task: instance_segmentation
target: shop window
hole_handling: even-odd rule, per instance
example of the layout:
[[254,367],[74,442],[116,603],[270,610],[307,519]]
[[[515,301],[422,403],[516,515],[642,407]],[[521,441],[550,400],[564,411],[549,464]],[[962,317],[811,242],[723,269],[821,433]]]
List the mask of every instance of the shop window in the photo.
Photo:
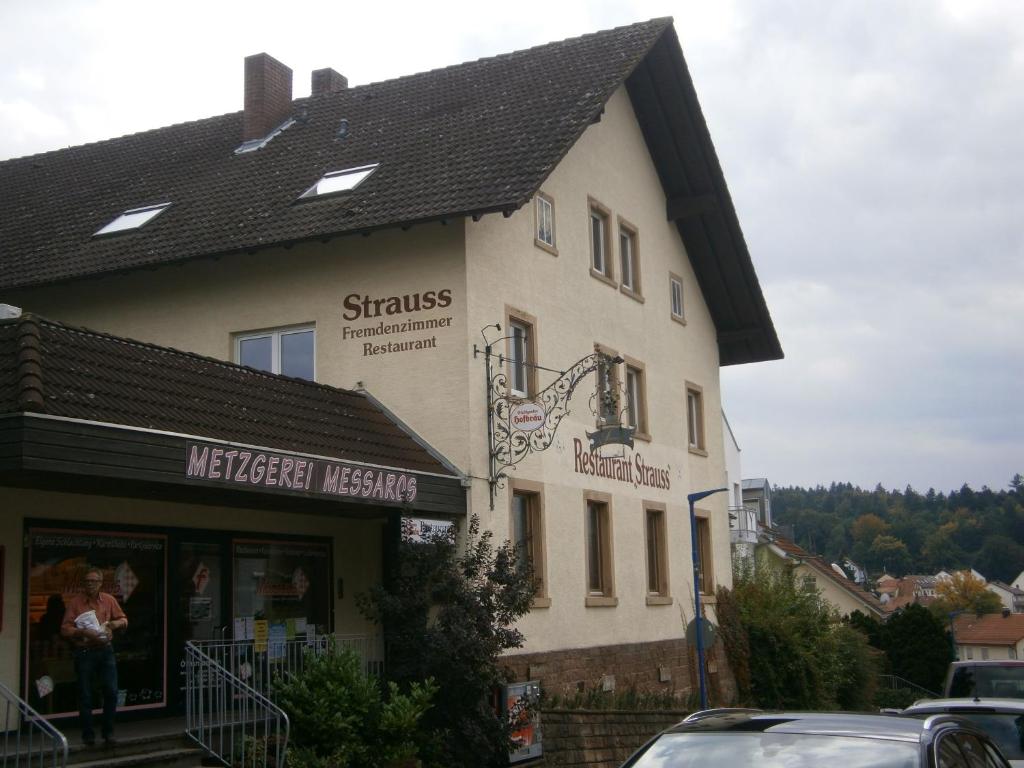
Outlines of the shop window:
[[235,336],[235,358],[238,364],[278,374],[315,381],[315,329],[311,326],[302,326],[243,333]]
[[510,310],[507,316],[507,341],[508,383],[510,394],[515,397],[528,398],[536,394],[536,367],[535,319],[525,313]]
[[314,630],[319,634],[330,632],[331,567],[330,546],[324,542],[279,540],[275,541],[237,539],[233,543],[233,566],[234,584],[233,607],[233,632],[235,639],[252,639],[262,630],[257,622],[265,622],[263,628],[270,638],[293,639]]
[[663,507],[648,506],[645,511],[646,567],[647,565],[647,591],[648,597],[666,597],[668,593],[667,552],[665,526],[665,512]]
[[535,245],[557,255],[555,232],[554,203],[551,197],[542,193],[538,193],[535,198]]
[[516,548],[517,555],[523,564],[529,563],[532,568],[534,578],[537,588],[533,607],[545,607],[550,602],[544,600],[546,593],[543,522],[543,501],[539,486],[525,481],[515,481],[511,497],[511,517],[512,541]]
[[697,529],[699,582],[701,594],[713,595],[714,587],[710,521],[707,517],[696,517]]
[[610,504],[610,498],[603,494],[592,494],[586,500],[585,539],[586,545],[587,604],[593,606],[615,605],[614,596]]
[[620,286],[623,292],[636,298],[640,298],[641,294],[638,246],[638,237],[636,229],[620,219],[619,225]]
[[702,390],[697,384],[686,383],[688,444],[690,451],[702,455],[706,455],[704,416],[704,408]]
[[683,295],[683,281],[679,276],[670,273],[669,279],[670,295],[670,303],[671,317],[676,320],[685,323]]
[[635,360],[627,359],[625,365],[625,379],[626,419],[628,426],[633,427],[635,431],[634,436],[644,439],[649,439],[647,412],[645,369],[643,365]]
[[604,355],[599,360],[596,372],[597,383],[596,402],[597,422],[599,426],[620,424],[619,397],[618,363],[612,361],[616,358],[616,353],[606,348],[598,346],[594,349]]
[[591,199],[589,210],[589,229],[591,260],[591,274],[605,281],[612,282],[612,264],[609,252],[610,228],[610,212],[604,206]]

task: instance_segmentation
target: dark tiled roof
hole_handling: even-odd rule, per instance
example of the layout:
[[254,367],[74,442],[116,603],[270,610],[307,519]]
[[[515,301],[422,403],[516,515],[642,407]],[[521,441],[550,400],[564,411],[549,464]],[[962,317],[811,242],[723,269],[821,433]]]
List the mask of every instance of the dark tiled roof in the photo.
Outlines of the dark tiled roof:
[[800,561],[863,603],[880,615],[884,609],[878,598],[873,594],[863,589],[854,582],[837,574],[824,559],[805,550],[794,542],[784,537],[775,535],[772,542],[790,557]]
[[454,474],[361,393],[267,373],[184,352],[68,326],[26,314],[18,319],[0,321],[0,414],[28,412],[198,436],[212,439],[447,475]]
[[[242,113],[235,113],[73,148],[0,163],[0,288],[36,284],[330,235],[488,211],[511,211],[526,202],[672,21],[661,19],[469,63],[293,102],[297,122],[257,151],[234,156],[242,136]],[[378,170],[352,193],[321,200],[295,202],[324,172],[380,162]],[[170,201],[173,206],[136,233],[100,238],[91,235],[126,209]],[[348,138],[336,138],[341,119],[348,120]]]
[[[235,156],[242,137],[242,112],[0,163],[0,289],[40,285],[218,255],[424,222],[515,210],[526,204],[619,87],[625,83],[665,194],[718,331],[719,358],[722,365],[782,358],[783,354],[670,18],[657,19],[517,52],[292,102],[296,122],[257,151]],[[326,199],[295,201],[325,173],[379,162],[379,168],[354,191]],[[139,230],[101,238],[92,234],[128,209],[168,202],[172,206]],[[347,138],[337,138],[342,119],[348,122]]]

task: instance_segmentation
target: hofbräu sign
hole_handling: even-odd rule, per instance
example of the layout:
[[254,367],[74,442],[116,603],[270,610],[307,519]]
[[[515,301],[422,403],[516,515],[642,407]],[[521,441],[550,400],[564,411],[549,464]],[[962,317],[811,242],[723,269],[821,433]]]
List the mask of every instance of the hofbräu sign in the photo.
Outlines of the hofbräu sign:
[[668,467],[661,467],[647,463],[639,452],[635,452],[631,459],[624,457],[601,457],[595,452],[590,451],[588,446],[578,438],[574,438],[574,469],[576,473],[591,476],[604,478],[630,484],[635,488],[648,487],[663,490],[670,490],[670,471]]
[[267,489],[335,498],[342,497],[400,504],[412,502],[417,496],[417,478],[409,473],[357,464],[219,444],[187,441],[185,474],[188,479],[236,487]]

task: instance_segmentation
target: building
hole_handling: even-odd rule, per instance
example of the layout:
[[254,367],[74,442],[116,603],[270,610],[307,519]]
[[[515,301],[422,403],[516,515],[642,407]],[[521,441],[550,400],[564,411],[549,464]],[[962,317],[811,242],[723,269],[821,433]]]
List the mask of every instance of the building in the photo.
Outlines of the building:
[[986,583],[986,589],[995,594],[999,597],[1005,609],[1015,613],[1024,613],[1024,590],[1018,588],[1000,581],[996,580]]
[[[521,622],[528,646],[508,658],[510,673],[557,691],[632,686],[686,694],[693,682],[680,614],[693,616],[687,492],[722,487],[726,477],[718,367],[780,358],[782,354],[671,20],[657,20],[353,89],[334,69],[313,72],[311,97],[291,99],[292,70],[263,53],[247,58],[244,111],[0,164],[0,300],[30,313],[12,321],[15,336],[36,324],[49,360],[48,337],[75,338],[61,350],[132,347],[161,362],[147,375],[136,371],[110,411],[60,411],[60,422],[98,430],[151,431],[169,439],[162,477],[132,474],[133,449],[77,467],[25,451],[6,459],[0,502],[5,511],[4,679],[29,689],[35,656],[18,650],[38,610],[31,577],[35,554],[20,543],[44,527],[81,539],[101,527],[178,547],[195,542],[200,565],[215,563],[225,577],[219,605],[201,605],[219,632],[246,636],[262,577],[245,578],[249,540],[312,540],[332,567],[316,580],[326,602],[322,630],[343,635],[373,632],[354,608],[354,595],[385,573],[401,515],[458,523],[472,512],[493,532],[517,542],[532,559],[541,584],[532,610]],[[698,510],[702,589],[713,615],[715,586],[731,583],[727,497],[706,498]],[[275,395],[277,384],[360,406],[340,423],[355,444],[321,446],[305,432],[289,434],[290,408],[318,408]],[[184,370],[215,366],[236,388],[216,393],[239,414],[259,413],[250,433],[234,433],[232,420],[199,419],[200,404],[181,386],[162,399],[148,395]],[[212,475],[235,446],[291,461],[290,489],[241,490]],[[308,497],[293,485],[298,460],[325,462],[337,496],[349,463],[349,497],[359,469],[359,502]],[[172,587],[163,574],[167,624],[150,639],[173,648],[187,632],[187,584]],[[21,429],[20,446],[36,445],[29,426],[58,406],[63,380],[3,417]],[[159,710],[173,700],[174,653],[152,662],[151,706]],[[84,394],[106,386],[105,355],[94,355],[75,386]],[[711,688],[727,699],[730,682],[719,650]],[[8,344],[8,371],[33,373],[18,344]],[[375,448],[377,427],[404,443],[400,452]],[[263,417],[282,425],[273,435],[261,431]],[[273,373],[243,385],[252,367]],[[60,586],[73,590],[80,560]],[[75,477],[51,484],[46,472]]]
[[976,615],[966,614],[955,617],[953,625],[953,634],[958,660],[1024,659],[1024,614],[1014,614],[1007,611],[1001,613]]

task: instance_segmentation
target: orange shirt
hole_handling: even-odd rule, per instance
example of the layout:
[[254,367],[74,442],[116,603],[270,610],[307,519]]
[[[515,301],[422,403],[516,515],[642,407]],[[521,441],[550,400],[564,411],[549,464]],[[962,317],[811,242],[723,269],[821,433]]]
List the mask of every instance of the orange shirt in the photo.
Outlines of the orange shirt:
[[127,618],[120,605],[114,597],[106,593],[100,592],[95,599],[90,599],[85,593],[80,593],[72,597],[66,608],[61,627],[61,634],[80,647],[101,647],[109,643],[109,637],[104,641],[75,636],[75,620],[79,615],[93,609],[101,626],[110,620],[124,619],[127,623]]

